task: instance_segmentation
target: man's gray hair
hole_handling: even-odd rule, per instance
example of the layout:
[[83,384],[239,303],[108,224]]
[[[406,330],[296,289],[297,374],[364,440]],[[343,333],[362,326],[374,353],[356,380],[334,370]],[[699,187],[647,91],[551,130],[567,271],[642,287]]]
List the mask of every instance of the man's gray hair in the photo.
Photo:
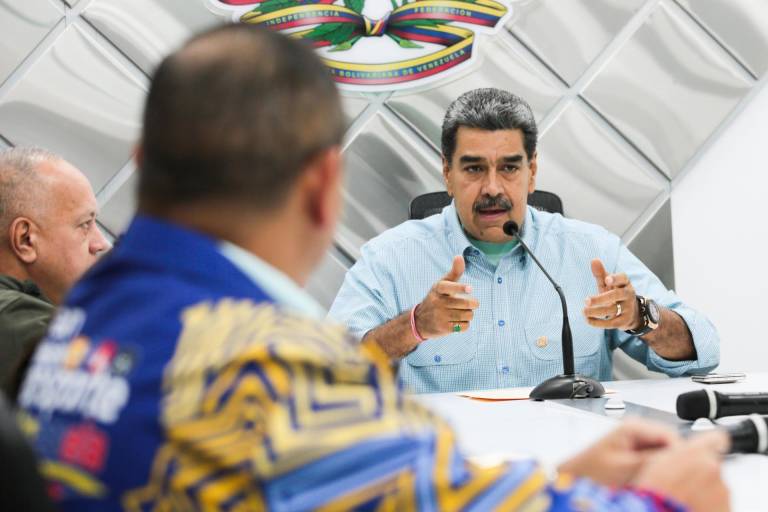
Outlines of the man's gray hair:
[[447,110],[442,127],[441,143],[443,156],[450,165],[455,152],[458,128],[463,127],[474,128],[491,131],[521,129],[523,137],[523,142],[527,157],[531,159],[536,151],[538,133],[534,115],[529,105],[521,98],[509,92],[493,88],[481,88],[466,92],[453,101]]
[[37,176],[35,169],[41,162],[61,160],[61,157],[45,149],[34,147],[15,147],[0,151],[0,228],[5,232],[14,218],[25,213],[27,209],[34,208],[34,186]]

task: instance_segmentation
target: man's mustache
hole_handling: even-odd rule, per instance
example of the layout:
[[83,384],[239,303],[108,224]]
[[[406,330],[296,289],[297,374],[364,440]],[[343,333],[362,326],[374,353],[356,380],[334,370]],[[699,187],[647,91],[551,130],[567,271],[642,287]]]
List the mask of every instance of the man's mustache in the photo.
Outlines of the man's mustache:
[[503,196],[497,196],[493,197],[489,196],[482,196],[473,206],[473,210],[476,214],[481,210],[494,208],[495,209],[510,210],[513,206],[510,200]]

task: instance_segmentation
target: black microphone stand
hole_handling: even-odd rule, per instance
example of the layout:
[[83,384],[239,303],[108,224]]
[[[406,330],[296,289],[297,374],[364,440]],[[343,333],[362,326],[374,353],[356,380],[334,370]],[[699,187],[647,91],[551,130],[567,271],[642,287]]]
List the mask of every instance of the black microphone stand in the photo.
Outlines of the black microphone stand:
[[563,315],[562,334],[562,346],[564,373],[546,380],[534,388],[530,394],[530,398],[537,400],[565,399],[580,398],[595,398],[603,396],[605,391],[601,383],[588,377],[575,373],[572,335],[568,318],[567,305],[564,294],[560,286],[554,281],[519,235],[519,231],[517,223],[513,221],[507,221],[503,226],[504,233],[517,239],[521,246],[541,270],[554,287],[558,294],[561,302]]

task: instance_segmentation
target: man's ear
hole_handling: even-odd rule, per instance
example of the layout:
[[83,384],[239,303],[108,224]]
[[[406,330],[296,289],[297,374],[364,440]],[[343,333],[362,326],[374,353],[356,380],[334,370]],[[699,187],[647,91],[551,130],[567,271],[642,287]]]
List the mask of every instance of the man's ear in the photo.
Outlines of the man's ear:
[[537,160],[537,154],[538,153],[534,152],[529,164],[530,173],[528,191],[529,195],[535,191],[536,187],[537,165],[538,167]]
[[312,159],[306,170],[306,182],[309,198],[310,215],[315,224],[321,227],[327,227],[331,224],[335,224],[339,216],[342,204],[341,193],[343,169],[343,157],[341,151],[341,147],[337,145],[320,152]]
[[37,260],[38,256],[37,238],[38,234],[36,225],[29,219],[25,217],[19,217],[13,220],[9,228],[10,247],[15,256],[20,260],[26,264],[32,264]]
[[451,180],[449,178],[449,174],[451,170],[450,165],[447,159],[443,155],[442,159],[443,169],[443,176],[447,192],[449,196],[453,197],[453,193]]

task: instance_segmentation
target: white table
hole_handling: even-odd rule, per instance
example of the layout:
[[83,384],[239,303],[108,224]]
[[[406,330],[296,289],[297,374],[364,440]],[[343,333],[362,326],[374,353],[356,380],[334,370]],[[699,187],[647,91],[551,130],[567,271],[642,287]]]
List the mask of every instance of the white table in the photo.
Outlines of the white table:
[[[468,456],[480,458],[510,458],[533,457],[553,467],[583,449],[616,426],[622,416],[607,417],[573,408],[559,403],[527,401],[506,401],[490,402],[473,400],[450,393],[416,395],[417,400],[437,412],[454,426],[460,445]],[[724,476],[731,491],[733,511],[738,512],[768,512],[768,499],[764,485],[768,486],[768,455],[735,455],[727,457],[724,466]],[[618,391],[610,397],[674,413],[677,395],[686,391],[701,389],[705,385],[694,383],[688,377],[679,379],[620,381],[605,383],[606,388]],[[768,392],[768,374],[749,374],[744,382],[732,384],[708,385],[711,389],[724,392],[761,391]]]

